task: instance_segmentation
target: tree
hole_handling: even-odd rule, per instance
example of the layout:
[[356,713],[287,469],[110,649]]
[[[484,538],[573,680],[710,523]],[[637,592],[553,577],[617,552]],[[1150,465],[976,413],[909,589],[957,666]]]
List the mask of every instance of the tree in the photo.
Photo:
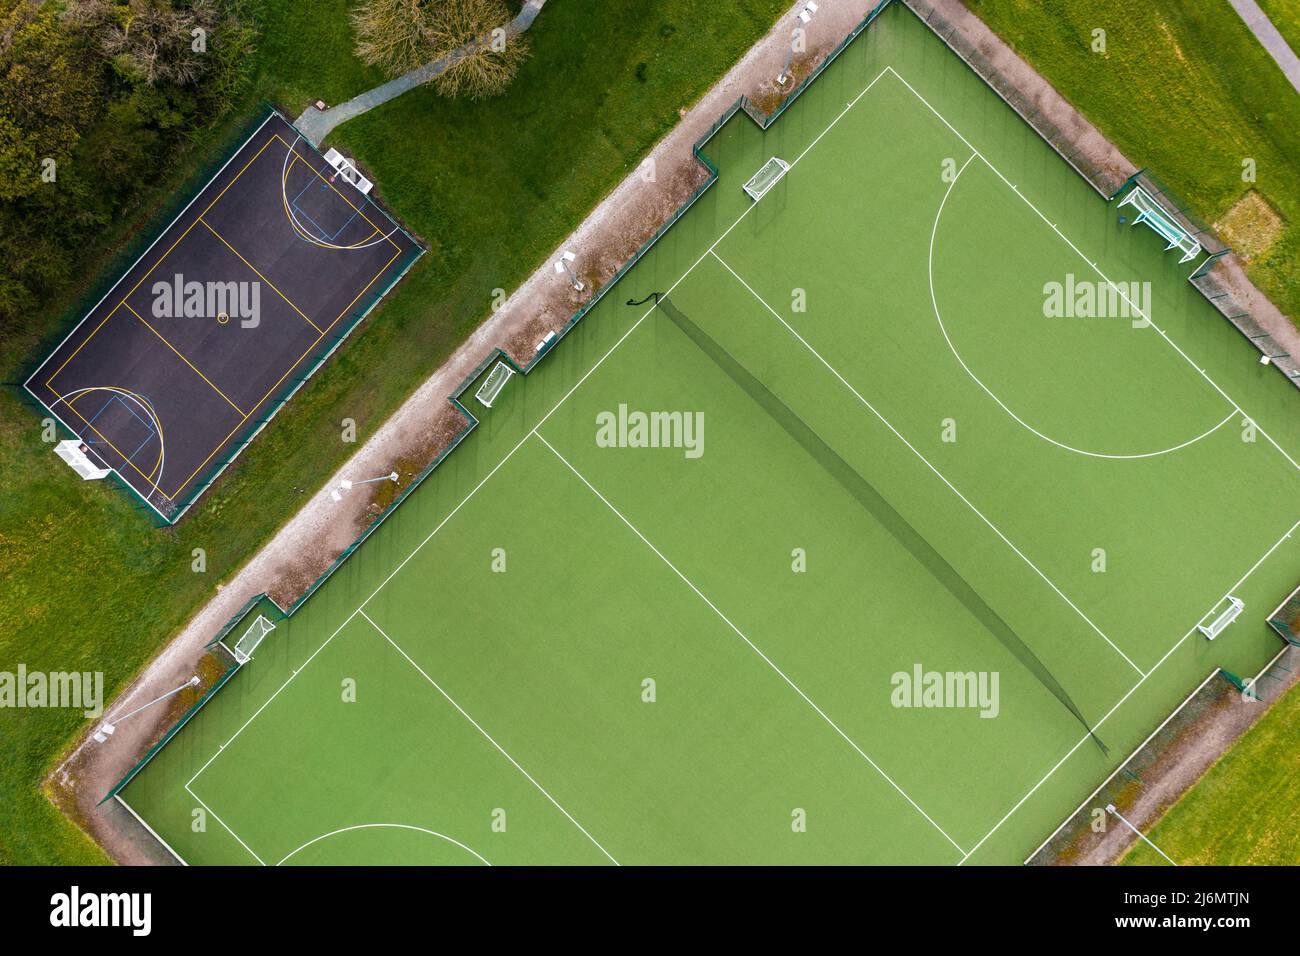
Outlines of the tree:
[[64,29],[54,5],[22,0],[0,18],[0,199],[11,200],[31,193],[40,186],[40,163],[48,158],[59,162],[67,158],[94,114],[101,90],[101,76],[92,51],[88,50],[78,34]]
[[500,94],[507,88],[528,53],[527,41],[506,29],[511,16],[504,0],[366,0],[352,16],[357,38],[355,53],[365,63],[378,67],[391,76],[399,76],[428,63],[446,59],[444,69],[432,79],[436,89],[445,96],[466,96],[473,99]]
[[120,74],[132,81],[143,82],[151,86],[165,83],[180,86],[192,86],[208,71],[207,37],[219,28],[227,25],[227,16],[216,0],[198,0],[176,7],[168,0],[129,0],[125,3],[114,3],[107,0],[72,0],[68,13],[80,29],[97,38],[104,55]]

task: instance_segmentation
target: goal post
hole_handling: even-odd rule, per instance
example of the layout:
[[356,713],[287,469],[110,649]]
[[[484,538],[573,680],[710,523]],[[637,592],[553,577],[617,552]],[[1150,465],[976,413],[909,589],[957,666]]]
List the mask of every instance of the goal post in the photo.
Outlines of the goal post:
[[374,185],[362,175],[353,163],[341,154],[337,149],[331,148],[324,154],[324,159],[336,170],[335,175],[354,187],[364,195],[368,196]]
[[78,439],[68,439],[59,442],[55,448],[56,454],[66,463],[84,480],[95,480],[102,479],[110,473],[111,469],[98,464],[91,460],[88,453],[88,448]]
[[476,400],[486,408],[490,408],[508,380],[514,375],[514,369],[505,363],[498,361],[475,393]]
[[1238,618],[1244,609],[1244,601],[1234,596],[1229,595],[1224,598],[1198,623],[1197,628],[1207,639],[1213,640]]
[[251,660],[254,652],[266,636],[275,628],[275,624],[270,621],[260,613],[235,644],[231,652],[238,664],[242,665]]
[[1167,241],[1166,251],[1177,248],[1182,254],[1180,262],[1187,262],[1197,257],[1201,251],[1201,243],[1178,222],[1174,214],[1170,212],[1140,184],[1135,184],[1119,203],[1118,207],[1132,206],[1139,212],[1131,225],[1145,224]]
[[755,201],[759,200],[768,191],[788,172],[790,165],[778,157],[773,156],[744,184],[744,191]]

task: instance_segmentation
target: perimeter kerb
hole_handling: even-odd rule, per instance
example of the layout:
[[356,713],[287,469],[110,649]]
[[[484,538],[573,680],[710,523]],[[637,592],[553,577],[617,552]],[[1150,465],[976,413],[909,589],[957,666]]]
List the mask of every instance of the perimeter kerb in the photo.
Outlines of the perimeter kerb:
[[1094,829],[1094,823],[1109,803],[1126,813],[1145,791],[1147,778],[1158,773],[1169,754],[1176,752],[1184,740],[1234,692],[1215,678],[1222,673],[1216,668],[1182,701],[1068,817],[1023,861],[1024,865],[1071,865],[1087,859],[1088,855],[1105,837],[1105,832]]

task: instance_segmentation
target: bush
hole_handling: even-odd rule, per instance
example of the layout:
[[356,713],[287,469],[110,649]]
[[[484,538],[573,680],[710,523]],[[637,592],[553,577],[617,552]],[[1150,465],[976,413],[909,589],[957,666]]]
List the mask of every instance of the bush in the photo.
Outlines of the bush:
[[221,121],[243,89],[255,32],[240,0],[196,0],[192,4],[162,0],[73,0],[64,6],[20,0],[0,17],[0,201],[0,261],[7,263],[0,275],[0,337],[15,333],[60,287],[82,276],[86,265],[99,251],[95,233],[139,208],[148,185],[159,179],[192,135]]

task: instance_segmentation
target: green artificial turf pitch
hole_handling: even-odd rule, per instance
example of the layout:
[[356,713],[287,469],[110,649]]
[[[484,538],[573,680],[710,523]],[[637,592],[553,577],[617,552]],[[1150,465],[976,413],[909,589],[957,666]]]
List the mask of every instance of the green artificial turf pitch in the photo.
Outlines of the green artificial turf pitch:
[[[512,378],[473,432],[122,791],[123,800],[188,863],[1020,863],[1214,665],[1253,674],[1277,648],[1262,616],[1294,583],[1300,427],[1294,391],[1193,289],[1154,233],[1129,226],[903,6],[892,5],[766,130],[738,113],[705,146],[720,178],[530,374]],[[998,675],[997,708],[894,706],[895,675],[917,670]],[[1134,299],[1150,320],[1045,317],[1044,284],[1150,282]],[[704,421],[692,447],[602,447],[601,426],[622,407]],[[1248,610],[1213,643],[1194,627],[1230,591]],[[793,165],[756,204],[740,187],[772,155]]]

